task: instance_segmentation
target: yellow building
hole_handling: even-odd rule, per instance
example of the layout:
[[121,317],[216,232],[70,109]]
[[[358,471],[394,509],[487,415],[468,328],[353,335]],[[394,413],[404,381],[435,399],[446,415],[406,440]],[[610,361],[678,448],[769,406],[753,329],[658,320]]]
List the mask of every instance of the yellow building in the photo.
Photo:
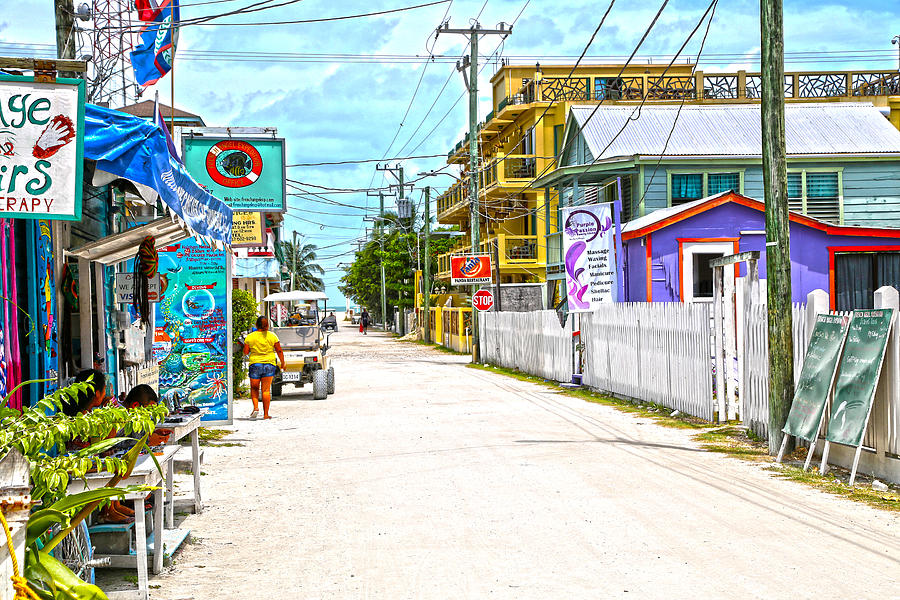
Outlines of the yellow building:
[[[479,179],[480,247],[472,249],[468,192],[468,136],[448,153],[448,163],[460,166],[462,179],[437,198],[437,222],[457,226],[467,235],[453,251],[439,257],[438,281],[450,279],[450,254],[498,251],[501,283],[545,282],[548,272],[560,272],[559,260],[555,256],[557,201],[555,194],[530,185],[555,169],[561,147],[566,119],[571,105],[661,103],[746,103],[760,100],[760,74],[742,71],[734,73],[703,73],[690,64],[673,65],[663,77],[666,65],[600,65],[579,66],[573,73],[571,65],[502,66],[492,78],[493,108],[479,128]],[[896,127],[900,128],[900,76],[895,72],[869,71],[820,71],[785,73],[785,97],[788,102],[866,101],[882,108]],[[623,220],[639,217],[640,208],[628,202],[624,203]],[[623,195],[628,199],[632,194],[630,177],[623,180]],[[612,200],[613,187],[607,187],[610,197],[597,200]]]

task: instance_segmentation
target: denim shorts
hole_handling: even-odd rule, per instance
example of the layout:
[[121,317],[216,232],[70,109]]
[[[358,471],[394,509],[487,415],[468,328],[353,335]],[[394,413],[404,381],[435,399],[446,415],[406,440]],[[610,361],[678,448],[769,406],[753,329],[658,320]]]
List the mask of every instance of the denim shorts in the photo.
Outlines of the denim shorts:
[[265,363],[252,363],[249,368],[249,379],[261,379],[267,377],[273,377],[277,374],[277,369],[276,365]]

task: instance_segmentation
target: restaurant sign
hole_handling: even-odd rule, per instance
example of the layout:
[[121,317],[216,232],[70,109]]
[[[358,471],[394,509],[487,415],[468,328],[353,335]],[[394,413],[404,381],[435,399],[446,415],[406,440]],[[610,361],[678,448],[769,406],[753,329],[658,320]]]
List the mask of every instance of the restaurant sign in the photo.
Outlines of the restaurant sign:
[[36,82],[33,77],[24,77],[0,75],[0,218],[18,218],[72,220],[81,220],[81,189],[83,154],[85,88],[83,80],[59,79],[54,83]]

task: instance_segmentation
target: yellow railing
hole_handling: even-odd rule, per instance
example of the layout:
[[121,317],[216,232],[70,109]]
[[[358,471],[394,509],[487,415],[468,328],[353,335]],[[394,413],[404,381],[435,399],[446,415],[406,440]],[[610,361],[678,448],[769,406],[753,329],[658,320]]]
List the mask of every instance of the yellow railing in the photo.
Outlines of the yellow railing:
[[499,234],[482,242],[473,250],[471,245],[460,246],[447,253],[438,256],[438,270],[437,277],[443,279],[450,279],[450,257],[455,255],[474,254],[490,254],[493,260],[495,244],[498,244],[499,265],[501,273],[506,269],[521,268],[542,269],[546,263],[545,247],[541,242],[542,236],[532,235],[521,235]]
[[467,203],[468,197],[468,184],[466,179],[455,183],[446,191],[437,198],[437,207],[438,221],[446,213],[455,209]]

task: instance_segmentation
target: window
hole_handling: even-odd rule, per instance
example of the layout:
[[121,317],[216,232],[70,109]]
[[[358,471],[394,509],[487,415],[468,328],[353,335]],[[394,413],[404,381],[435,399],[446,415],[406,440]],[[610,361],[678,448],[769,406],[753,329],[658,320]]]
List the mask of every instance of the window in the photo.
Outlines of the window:
[[801,213],[803,212],[803,190],[802,173],[788,173],[787,186],[787,191],[789,210]]
[[722,257],[723,253],[695,253],[693,256],[693,298],[713,298],[713,270],[710,264],[711,260]]
[[673,174],[671,177],[671,204],[674,206],[698,199],[703,197],[703,174],[699,173],[695,174]]
[[730,173],[710,173],[707,175],[708,179],[708,190],[706,195],[712,195],[728,191],[740,192],[740,173],[736,172]]
[[839,171],[798,171],[788,173],[788,193],[789,209],[817,219],[839,223],[841,219],[841,177]]
[[553,129],[554,139],[554,156],[558,156],[561,146],[563,139],[563,132],[564,125],[555,125]]
[[900,289],[900,252],[853,252],[851,253],[835,253],[835,308],[841,312],[856,309],[870,309],[874,307],[874,291],[883,286],[892,286]]

